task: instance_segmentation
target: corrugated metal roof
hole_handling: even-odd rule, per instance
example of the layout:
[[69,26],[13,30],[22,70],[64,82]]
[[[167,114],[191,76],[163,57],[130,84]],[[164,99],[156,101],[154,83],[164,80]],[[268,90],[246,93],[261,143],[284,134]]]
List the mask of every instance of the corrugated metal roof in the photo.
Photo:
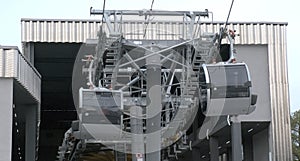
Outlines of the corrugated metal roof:
[[41,21],[29,20],[23,21],[24,20],[21,21],[22,27],[22,42],[79,42],[83,42],[88,38],[96,38],[97,32],[99,26],[99,22],[85,21],[47,21],[49,20]]
[[[272,160],[283,161],[292,160],[291,150],[290,125],[289,95],[287,71],[287,52],[286,31],[287,23],[267,22],[233,22],[228,25],[228,29],[236,30],[236,33],[240,35],[235,38],[235,43],[243,45],[268,44],[268,50],[269,76],[270,88],[272,121],[271,122],[271,136],[272,142],[270,146],[272,153]],[[84,42],[88,39],[96,39],[98,29],[101,23],[100,21],[88,20],[79,20],[35,19],[22,19],[22,43],[35,42],[78,43]],[[151,21],[148,26],[147,39],[174,39],[185,38],[186,28],[183,27],[182,22]],[[144,30],[144,21],[126,21],[122,26],[122,30],[126,39],[139,39],[144,36],[139,32]],[[216,33],[224,23],[220,22],[214,23],[201,23],[201,32],[209,32]],[[153,28],[161,30],[162,32],[158,31],[150,32]]]
[[[21,42],[63,42],[70,43],[74,42],[77,43],[84,42],[88,39],[97,39],[97,32],[101,23],[100,21],[86,20],[75,20],[67,19],[63,20],[53,19],[21,19],[22,29],[22,35]],[[242,36],[236,37],[236,44],[267,44],[268,39],[267,32],[271,26],[280,26],[280,28],[284,28],[288,23],[262,22],[231,22],[228,28],[235,30]],[[171,21],[173,22],[161,21],[151,21],[148,25],[146,39],[151,39],[155,40],[168,39],[170,40],[184,38],[186,37],[186,29],[181,22]],[[143,38],[143,33],[145,25],[145,21],[124,21],[122,27],[122,31],[127,39],[139,39]],[[225,23],[219,22],[213,23],[201,23],[201,32],[210,32],[214,33],[219,32],[219,28]]]

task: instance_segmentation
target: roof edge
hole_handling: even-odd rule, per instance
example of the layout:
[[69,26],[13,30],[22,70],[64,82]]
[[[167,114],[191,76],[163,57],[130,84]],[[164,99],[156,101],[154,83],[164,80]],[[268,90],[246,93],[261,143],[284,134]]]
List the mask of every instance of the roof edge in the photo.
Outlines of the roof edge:
[[[38,21],[55,22],[99,22],[100,24],[101,20],[99,19],[100,20],[96,19],[54,19],[36,18],[21,18],[21,22],[25,22],[32,21],[36,22]],[[230,22],[227,23],[231,24],[260,24],[277,25],[288,25],[288,22],[281,22],[263,21],[243,21],[234,21]],[[223,21],[216,21],[212,22],[200,22],[203,24],[225,24],[225,22]],[[139,21],[131,20],[127,20],[124,22],[144,22],[144,21],[137,20]],[[174,22],[182,22],[180,21],[171,21]],[[156,21],[159,22],[164,22],[162,21]]]

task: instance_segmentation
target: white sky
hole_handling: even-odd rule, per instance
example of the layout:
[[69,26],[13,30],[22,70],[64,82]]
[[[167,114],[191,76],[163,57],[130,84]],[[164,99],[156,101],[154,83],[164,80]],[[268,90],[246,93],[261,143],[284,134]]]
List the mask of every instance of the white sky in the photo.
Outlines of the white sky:
[[[229,21],[251,21],[284,22],[288,22],[288,40],[287,38],[288,52],[289,84],[290,89],[291,111],[294,111],[300,109],[300,80],[299,67],[298,58],[300,61],[300,54],[297,49],[298,41],[297,39],[300,35],[299,29],[300,23],[298,15],[300,15],[299,7],[294,0],[288,0],[284,1],[280,0],[235,0]],[[96,19],[99,17],[89,16],[89,8],[92,6],[98,9],[102,9],[103,0],[1,0],[0,19],[0,45],[6,45],[21,46],[21,31],[20,18],[51,18],[74,19]],[[215,21],[225,21],[232,0],[159,0],[155,0],[153,7],[153,9],[176,10],[187,10],[202,11],[206,9],[213,12]],[[136,9],[149,9],[151,4],[152,0],[106,0],[106,9],[121,9],[125,10]]]

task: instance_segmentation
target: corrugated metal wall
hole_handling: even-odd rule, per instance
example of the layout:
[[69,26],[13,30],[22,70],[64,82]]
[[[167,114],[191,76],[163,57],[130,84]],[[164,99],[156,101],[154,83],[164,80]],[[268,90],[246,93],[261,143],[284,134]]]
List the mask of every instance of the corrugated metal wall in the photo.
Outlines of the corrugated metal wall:
[[[240,36],[236,37],[236,44],[248,45],[251,44],[267,44],[268,48],[270,93],[271,99],[271,108],[272,116],[270,136],[271,140],[272,160],[277,161],[288,161],[292,160],[291,149],[290,126],[289,93],[287,71],[287,64],[286,23],[267,23],[263,22],[259,23],[248,23],[243,22],[239,23],[231,23],[227,28],[235,30]],[[22,43],[35,42],[50,42],[77,43],[84,42],[88,39],[95,39],[100,25],[100,21],[82,20],[48,20],[22,19]],[[180,22],[175,22],[153,21],[148,24],[146,38],[158,40],[163,39],[174,40],[183,38],[184,40],[186,38],[187,28]],[[125,37],[128,39],[143,39],[145,23],[141,21],[126,21],[121,27]],[[202,33],[207,32],[213,33],[218,32],[223,23],[203,23],[200,27]]]
[[40,75],[35,69],[32,65],[30,65],[26,59],[17,49],[13,48],[2,48],[0,45],[0,77],[13,78],[15,78],[38,102],[40,102],[41,86],[41,77]]
[[77,43],[84,42],[88,38],[96,38],[98,29],[99,29],[100,22],[90,21],[63,21],[53,20],[55,21],[49,20],[42,21],[30,20],[23,20],[22,18],[21,22],[22,26],[22,34],[21,32],[22,38],[21,42],[60,42],[73,43],[73,42]]

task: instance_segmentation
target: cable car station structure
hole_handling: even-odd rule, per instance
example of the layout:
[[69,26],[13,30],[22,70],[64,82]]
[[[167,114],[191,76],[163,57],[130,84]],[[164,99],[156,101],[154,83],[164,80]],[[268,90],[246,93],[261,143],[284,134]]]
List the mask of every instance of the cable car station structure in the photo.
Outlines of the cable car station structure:
[[[161,160],[167,161],[178,160],[230,160],[234,161],[249,160],[290,160],[291,156],[289,132],[288,103],[287,88],[276,80],[280,77],[286,75],[286,58],[284,45],[279,52],[275,46],[284,44],[285,28],[286,24],[248,23],[232,23],[223,29],[222,23],[206,22],[201,21],[209,16],[212,12],[184,11],[128,10],[108,10],[102,11],[91,9],[91,14],[104,16],[102,21],[60,20],[44,20],[22,19],[22,39],[26,61],[33,63],[42,76],[41,119],[41,129],[40,139],[39,154],[22,154],[29,160],[36,157],[40,160],[47,160],[47,153],[55,151],[57,157],[48,160],[113,160],[117,161],[138,160],[154,161]],[[14,142],[12,147],[25,147],[26,138],[19,144]],[[266,39],[263,35],[272,34],[271,30],[280,34],[280,39],[275,33],[273,41],[271,35]],[[275,99],[281,93],[283,102],[275,102]],[[281,72],[274,72],[280,69],[275,64],[281,64]],[[51,138],[55,140],[61,139],[51,143]],[[35,35],[33,31],[41,31]],[[39,118],[35,119],[39,126]],[[279,140],[282,147],[278,148]],[[256,35],[259,30],[260,38]],[[70,32],[73,28],[77,32]],[[21,114],[23,110],[16,110]],[[285,133],[278,133],[281,129]],[[278,89],[277,93],[273,89]]]

